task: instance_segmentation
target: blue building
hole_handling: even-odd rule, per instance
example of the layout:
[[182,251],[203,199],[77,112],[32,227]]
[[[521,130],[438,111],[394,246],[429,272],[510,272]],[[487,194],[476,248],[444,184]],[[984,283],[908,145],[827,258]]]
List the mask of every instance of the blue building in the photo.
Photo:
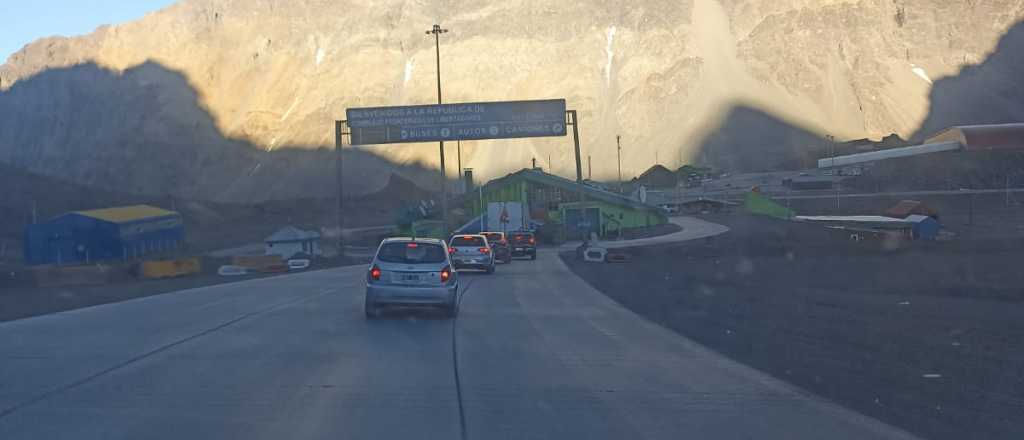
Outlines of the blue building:
[[25,261],[30,265],[53,264],[76,264],[115,260],[125,261],[178,248],[184,241],[183,219],[179,213],[145,205],[132,206],[69,212],[46,222],[27,226],[25,234]]
[[911,234],[914,239],[923,240],[935,240],[937,239],[942,228],[940,223],[935,218],[922,215],[910,215],[905,220],[911,224]]

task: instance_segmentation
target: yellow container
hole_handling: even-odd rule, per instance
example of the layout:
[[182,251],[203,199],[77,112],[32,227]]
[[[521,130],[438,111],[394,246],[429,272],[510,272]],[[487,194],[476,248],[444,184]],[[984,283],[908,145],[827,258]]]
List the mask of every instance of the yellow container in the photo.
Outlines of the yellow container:
[[148,261],[142,263],[141,273],[144,278],[151,279],[170,278],[199,273],[201,270],[201,264],[199,258],[196,257],[192,258],[172,260]]
[[263,271],[267,269],[285,264],[283,258],[279,255],[265,255],[263,256],[237,256],[233,258],[233,265],[238,266],[257,271]]

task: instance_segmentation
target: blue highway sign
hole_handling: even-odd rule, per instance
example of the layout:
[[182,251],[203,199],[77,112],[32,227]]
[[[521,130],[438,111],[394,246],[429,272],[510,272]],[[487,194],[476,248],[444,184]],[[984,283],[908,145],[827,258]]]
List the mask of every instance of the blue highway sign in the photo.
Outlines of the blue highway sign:
[[562,99],[546,100],[467,103],[347,109],[347,123],[350,128],[352,145],[363,145],[489,139],[566,136],[566,101]]

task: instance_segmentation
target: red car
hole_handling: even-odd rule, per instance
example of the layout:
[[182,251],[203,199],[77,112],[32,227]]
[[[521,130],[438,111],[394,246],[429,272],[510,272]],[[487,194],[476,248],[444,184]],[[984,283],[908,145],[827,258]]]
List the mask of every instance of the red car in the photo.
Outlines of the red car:
[[512,256],[508,240],[507,240],[504,232],[482,232],[481,235],[485,236],[494,253],[494,258],[497,260],[507,264],[512,262]]
[[509,234],[511,245],[511,255],[515,257],[524,257],[528,256],[532,260],[536,260],[537,256],[537,250],[536,246],[537,242],[535,234],[531,232],[514,232]]

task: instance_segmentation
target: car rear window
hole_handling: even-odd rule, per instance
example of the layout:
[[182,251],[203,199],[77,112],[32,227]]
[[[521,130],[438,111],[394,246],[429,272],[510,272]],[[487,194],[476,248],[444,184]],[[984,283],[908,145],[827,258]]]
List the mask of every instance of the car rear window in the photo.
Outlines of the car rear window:
[[451,242],[451,246],[464,246],[468,247],[475,246],[484,246],[484,239],[480,237],[454,237]]
[[391,263],[413,264],[426,263],[440,263],[446,261],[446,255],[443,247],[436,244],[405,242],[396,242],[392,243],[387,243],[382,246],[377,257],[380,261]]

